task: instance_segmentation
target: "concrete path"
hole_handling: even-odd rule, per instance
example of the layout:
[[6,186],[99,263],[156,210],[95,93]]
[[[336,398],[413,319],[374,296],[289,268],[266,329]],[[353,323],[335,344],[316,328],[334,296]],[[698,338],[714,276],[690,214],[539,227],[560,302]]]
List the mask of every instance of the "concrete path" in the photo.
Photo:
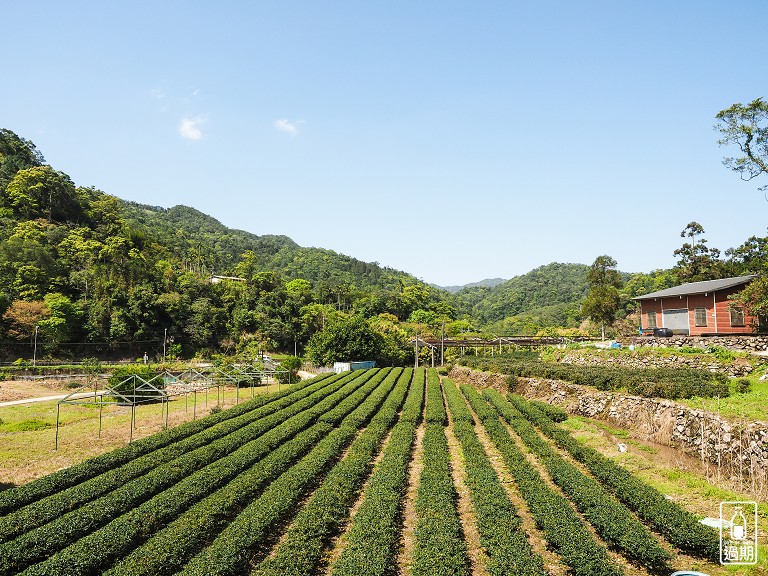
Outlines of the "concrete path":
[[[83,398],[90,396],[94,396],[94,392],[83,392],[70,395],[67,394],[41,397],[36,397],[4,402],[0,402],[0,407],[3,407],[17,405],[40,402],[57,401],[65,398],[69,395],[72,399]],[[96,394],[101,394],[105,391],[97,391]]]

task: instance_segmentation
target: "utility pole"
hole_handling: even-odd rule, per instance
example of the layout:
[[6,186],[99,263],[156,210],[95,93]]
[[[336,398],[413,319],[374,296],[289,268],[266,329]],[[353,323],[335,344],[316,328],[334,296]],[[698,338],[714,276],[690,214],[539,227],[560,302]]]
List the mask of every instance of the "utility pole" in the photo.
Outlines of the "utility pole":
[[418,346],[418,334],[416,335],[415,344],[415,368],[419,368]]
[[34,337],[33,360],[33,367],[37,366],[36,365],[36,356],[37,342],[38,330],[39,326],[37,325],[35,326]]

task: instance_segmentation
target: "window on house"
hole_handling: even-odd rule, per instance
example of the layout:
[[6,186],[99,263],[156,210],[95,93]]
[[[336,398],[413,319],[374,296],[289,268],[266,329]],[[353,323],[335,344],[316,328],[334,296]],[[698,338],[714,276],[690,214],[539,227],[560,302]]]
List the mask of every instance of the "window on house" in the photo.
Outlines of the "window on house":
[[694,308],[695,318],[695,326],[699,327],[703,327],[707,326],[707,319],[706,308],[701,307],[701,308]]
[[647,328],[652,329],[650,328],[655,328],[657,327],[656,318],[656,312],[654,311],[649,311],[651,312],[647,312]]
[[730,316],[731,326],[745,326],[744,311],[742,307],[732,306],[730,309]]

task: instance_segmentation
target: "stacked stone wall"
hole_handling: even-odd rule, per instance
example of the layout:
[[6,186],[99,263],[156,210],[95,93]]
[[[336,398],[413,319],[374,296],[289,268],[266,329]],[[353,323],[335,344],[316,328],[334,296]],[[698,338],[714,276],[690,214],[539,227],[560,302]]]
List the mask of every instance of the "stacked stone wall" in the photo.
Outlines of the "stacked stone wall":
[[660,338],[648,336],[637,336],[619,340],[625,344],[632,344],[636,346],[651,347],[683,347],[683,346],[700,348],[704,350],[714,346],[736,351],[755,352],[763,352],[768,351],[768,335],[750,336],[687,336],[677,335],[666,338]]

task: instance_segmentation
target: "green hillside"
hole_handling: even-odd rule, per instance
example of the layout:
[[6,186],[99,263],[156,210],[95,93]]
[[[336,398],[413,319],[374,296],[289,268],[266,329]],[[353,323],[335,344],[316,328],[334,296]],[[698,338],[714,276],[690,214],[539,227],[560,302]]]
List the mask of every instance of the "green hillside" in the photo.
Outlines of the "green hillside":
[[462,310],[468,310],[473,319],[484,325],[495,323],[511,317],[534,312],[541,309],[555,307],[567,315],[566,308],[572,308],[586,296],[588,289],[586,279],[587,265],[576,264],[551,263],[537,268],[523,275],[518,276],[494,287],[481,286],[463,289],[456,294]]
[[[190,207],[176,206],[168,209],[127,202],[96,189],[77,186],[68,175],[48,165],[33,143],[4,128],[0,133],[0,338],[3,361],[32,356],[31,342],[39,343],[39,355],[142,355],[159,356],[163,350],[163,338],[168,335],[169,354],[191,355],[203,351],[231,352],[269,348],[293,350],[341,313],[352,312],[372,317],[385,312],[402,322],[416,312],[454,317],[455,311],[443,301],[448,294],[430,287],[408,274],[326,250],[301,247],[285,236],[259,235],[227,228],[218,221]],[[214,283],[212,275],[234,278]]]

